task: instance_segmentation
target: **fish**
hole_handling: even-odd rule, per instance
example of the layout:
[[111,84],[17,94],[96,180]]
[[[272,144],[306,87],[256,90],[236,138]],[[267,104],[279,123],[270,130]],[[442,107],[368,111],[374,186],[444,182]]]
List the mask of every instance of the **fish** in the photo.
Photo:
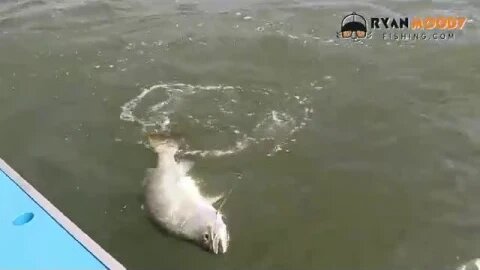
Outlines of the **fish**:
[[177,161],[175,157],[179,149],[179,143],[171,137],[160,134],[149,134],[148,138],[150,146],[157,153],[157,167],[147,169],[144,181],[144,187],[145,207],[155,223],[178,237],[188,240],[215,254],[223,254],[227,252],[230,238],[224,215],[213,206],[222,199],[222,195],[211,197],[205,196],[200,190],[195,179],[189,173],[194,164],[189,161],[183,160]]

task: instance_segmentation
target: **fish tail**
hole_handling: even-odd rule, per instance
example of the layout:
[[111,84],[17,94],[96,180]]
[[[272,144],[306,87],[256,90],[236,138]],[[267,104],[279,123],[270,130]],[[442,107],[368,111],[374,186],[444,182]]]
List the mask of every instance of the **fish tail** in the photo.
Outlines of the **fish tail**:
[[155,133],[151,134],[148,134],[148,138],[150,146],[153,148],[156,153],[162,153],[167,151],[171,151],[176,152],[178,149],[178,143],[171,137],[167,135]]

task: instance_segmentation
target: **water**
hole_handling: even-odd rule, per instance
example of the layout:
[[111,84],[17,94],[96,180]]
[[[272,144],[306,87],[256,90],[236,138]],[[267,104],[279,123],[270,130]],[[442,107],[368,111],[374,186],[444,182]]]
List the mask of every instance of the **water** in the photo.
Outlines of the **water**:
[[[27,1],[2,1],[0,10],[0,155],[76,223],[129,269],[423,269],[453,269],[480,256],[480,200],[477,194],[480,150],[480,58],[479,5],[477,1],[245,1],[84,1]],[[236,186],[224,207],[232,237],[229,253],[224,256],[213,256],[190,244],[160,233],[148,220],[142,210],[142,180],[145,168],[154,166],[155,156],[145,145],[144,132],[156,131],[180,133],[184,141],[183,154],[195,160],[194,174],[207,194],[217,194]],[[339,40],[336,36],[341,18],[353,10],[371,16],[451,14],[469,17],[470,21],[454,41],[395,42],[374,38],[361,42]]]

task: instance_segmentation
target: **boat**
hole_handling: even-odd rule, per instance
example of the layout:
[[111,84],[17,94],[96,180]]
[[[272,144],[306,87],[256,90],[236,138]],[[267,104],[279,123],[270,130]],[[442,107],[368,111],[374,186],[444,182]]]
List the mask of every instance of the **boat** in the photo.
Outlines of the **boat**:
[[0,269],[24,270],[39,269],[60,269],[67,270],[72,269],[85,270],[116,269],[120,270],[126,268],[86,234],[4,161],[0,158]]

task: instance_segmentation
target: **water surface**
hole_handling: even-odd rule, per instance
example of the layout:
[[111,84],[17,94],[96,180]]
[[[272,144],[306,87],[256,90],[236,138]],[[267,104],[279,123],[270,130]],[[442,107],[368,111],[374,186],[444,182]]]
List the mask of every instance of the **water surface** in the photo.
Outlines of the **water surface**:
[[[457,1],[235,1],[27,1],[2,1],[0,10],[0,155],[87,233],[129,269],[412,269],[450,269],[479,256],[480,201],[479,197],[480,113],[479,3],[475,0]],[[207,194],[217,194],[236,186],[224,208],[232,238],[229,252],[224,256],[213,256],[190,244],[162,234],[149,222],[142,210],[142,180],[145,169],[155,165],[155,156],[145,145],[144,131],[172,131],[182,135],[186,143],[183,151],[196,161],[193,173]],[[340,41],[336,36],[342,17],[353,11],[371,16],[457,15],[470,17],[470,21],[454,41],[397,42],[373,38],[362,42]]]

